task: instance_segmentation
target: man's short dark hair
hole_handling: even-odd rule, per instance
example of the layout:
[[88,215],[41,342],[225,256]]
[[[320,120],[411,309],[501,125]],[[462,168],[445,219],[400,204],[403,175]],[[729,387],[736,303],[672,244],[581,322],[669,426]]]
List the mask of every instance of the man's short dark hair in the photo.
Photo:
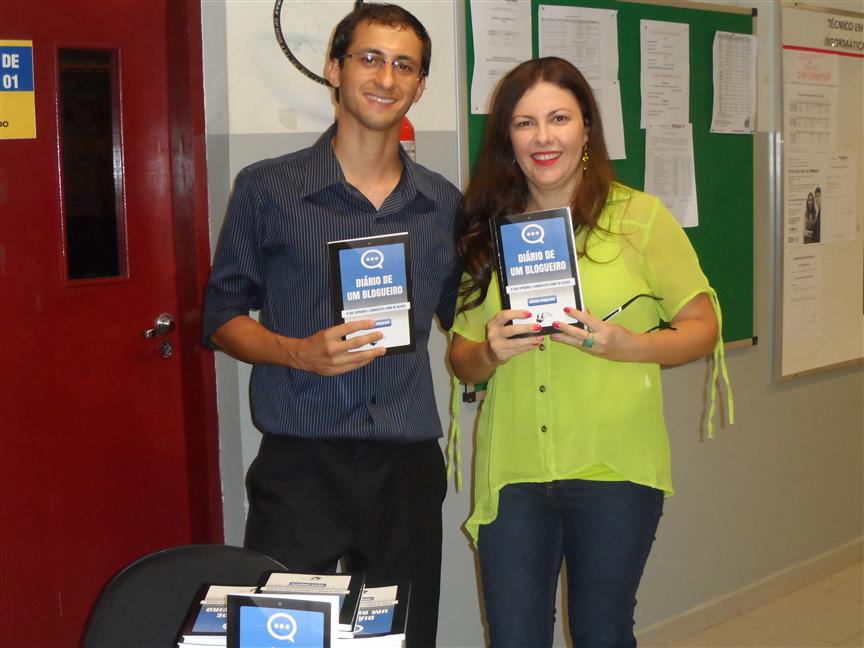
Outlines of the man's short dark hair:
[[365,3],[355,7],[353,11],[344,17],[335,29],[329,54],[329,59],[339,59],[340,67],[344,62],[342,58],[347,54],[357,26],[362,23],[366,22],[383,25],[394,28],[409,28],[413,30],[422,43],[421,72],[423,77],[428,76],[431,58],[431,40],[423,24],[412,14],[398,5],[379,3]]

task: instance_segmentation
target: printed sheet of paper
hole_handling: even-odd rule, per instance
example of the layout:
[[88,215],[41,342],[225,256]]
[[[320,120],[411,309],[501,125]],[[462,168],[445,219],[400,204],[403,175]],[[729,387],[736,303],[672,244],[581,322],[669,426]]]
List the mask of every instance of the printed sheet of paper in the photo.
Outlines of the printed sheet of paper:
[[640,20],[641,73],[641,129],[651,125],[680,125],[690,123],[689,112],[689,25],[662,21]]
[[820,235],[816,197],[821,195],[821,185],[825,182],[822,173],[823,156],[818,154],[805,154],[790,152],[787,155],[784,194],[784,211],[785,219],[784,236],[787,247],[820,242]]
[[683,227],[695,227],[699,224],[693,149],[692,125],[688,124],[681,126],[649,126],[646,131],[645,191],[658,196]]
[[827,151],[835,148],[836,136],[838,91],[836,87],[796,84],[788,84],[785,89],[784,121],[785,142],[789,149],[800,151]]
[[822,306],[823,258],[821,246],[810,246],[810,247],[787,250],[785,263],[788,270],[784,272],[784,321],[786,341],[803,340],[822,337]]
[[834,55],[794,50],[783,50],[784,101],[783,112],[785,142],[788,147],[800,151],[836,151],[837,135],[838,57]]
[[856,240],[857,232],[859,183],[861,179],[856,156],[850,153],[830,154],[825,156],[824,185],[821,192],[820,221],[821,229],[821,240],[825,243]]
[[789,152],[787,156],[784,192],[785,242],[787,246],[792,246],[856,240],[858,207],[857,202],[858,184],[857,157],[851,154],[813,153]]
[[587,80],[613,80],[618,78],[618,44],[617,11],[611,10],[564,6],[539,5],[539,57],[556,56],[567,60],[577,67]]
[[756,87],[756,57],[757,41],[755,36],[750,35],[718,31],[715,35],[713,45],[713,107],[710,133],[751,134],[755,129]]
[[511,0],[504,2],[497,0],[471,0],[472,33],[474,52],[474,66],[471,90],[471,114],[488,114],[491,96],[499,80],[510,70],[518,64],[532,57],[531,39],[532,35],[531,10],[530,0]]
[[600,111],[606,148],[610,159],[626,159],[626,152],[621,101],[620,84],[618,80],[604,81],[598,80],[596,81],[589,81]]
[[611,159],[626,159],[626,153],[618,71],[618,44],[617,11],[612,10],[565,6],[539,5],[539,56],[558,56],[574,64],[590,83],[600,110],[607,150]]
[[839,75],[839,56],[832,54],[802,50],[783,49],[783,68],[784,84],[800,83],[812,85],[837,86]]

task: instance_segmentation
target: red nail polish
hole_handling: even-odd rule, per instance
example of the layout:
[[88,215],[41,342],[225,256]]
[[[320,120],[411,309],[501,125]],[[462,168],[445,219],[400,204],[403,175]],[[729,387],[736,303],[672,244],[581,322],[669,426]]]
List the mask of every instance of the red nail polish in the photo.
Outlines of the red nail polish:
[[561,327],[561,323],[557,321],[554,321],[552,324],[553,327],[557,329],[560,329]]
[[542,326],[539,324],[535,324],[533,328],[534,328],[535,331],[539,331],[542,330]]
[[523,318],[529,318],[531,317],[531,313],[528,311],[524,311],[523,314]]

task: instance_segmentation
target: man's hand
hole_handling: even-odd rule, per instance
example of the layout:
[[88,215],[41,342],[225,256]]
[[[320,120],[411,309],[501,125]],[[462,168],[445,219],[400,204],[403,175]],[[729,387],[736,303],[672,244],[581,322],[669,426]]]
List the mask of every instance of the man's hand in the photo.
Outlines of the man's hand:
[[378,341],[384,336],[380,331],[374,331],[345,340],[341,338],[356,332],[374,327],[376,320],[357,320],[322,330],[311,336],[299,339],[279,337],[280,344],[286,345],[288,352],[292,359],[291,366],[325,376],[332,376],[342,374],[363,367],[386,353],[386,348],[382,347],[363,351],[350,351]]
[[328,376],[333,376],[357,369],[386,353],[385,347],[377,347],[370,350],[350,352],[367,344],[376,342],[384,336],[380,331],[374,331],[345,340],[341,337],[374,327],[376,320],[360,320],[321,330],[306,338],[290,338],[273,332],[245,314],[233,318],[217,329],[211,337],[212,342],[222,351],[239,360],[252,364],[265,364],[289,367]]

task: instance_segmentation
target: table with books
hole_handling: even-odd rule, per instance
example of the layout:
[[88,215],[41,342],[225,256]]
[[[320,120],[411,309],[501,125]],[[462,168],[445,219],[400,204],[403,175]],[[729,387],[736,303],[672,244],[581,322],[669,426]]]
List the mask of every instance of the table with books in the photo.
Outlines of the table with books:
[[258,586],[240,586],[222,583],[204,583],[191,603],[186,619],[178,634],[177,648],[208,647],[247,648],[272,648],[276,646],[295,648],[334,648],[341,645],[347,648],[400,648],[404,646],[405,630],[410,598],[410,582],[383,587],[366,588],[363,574],[310,574],[269,572],[264,574]]

